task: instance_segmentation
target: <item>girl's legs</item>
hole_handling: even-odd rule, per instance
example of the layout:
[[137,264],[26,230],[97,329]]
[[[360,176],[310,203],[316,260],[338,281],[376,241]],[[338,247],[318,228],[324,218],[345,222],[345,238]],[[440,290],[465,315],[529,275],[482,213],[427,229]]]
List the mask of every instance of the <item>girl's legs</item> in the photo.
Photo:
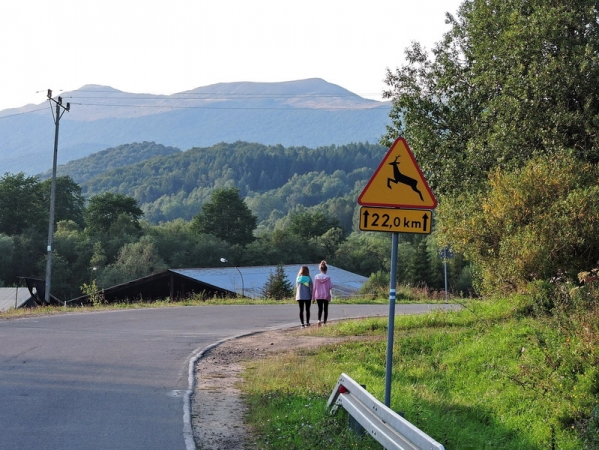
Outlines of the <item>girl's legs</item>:
[[324,303],[327,301],[320,299],[317,300],[318,308],[318,321],[320,324],[321,320],[324,306]]
[[304,325],[304,304],[305,302],[301,300],[298,300],[299,308],[299,316],[302,326]]
[[329,302],[325,300],[323,300],[323,308],[324,312],[323,323],[325,324],[327,323],[328,315],[328,310]]
[[306,312],[306,326],[310,326],[310,312],[311,300],[306,300],[308,301],[303,301],[305,302]]

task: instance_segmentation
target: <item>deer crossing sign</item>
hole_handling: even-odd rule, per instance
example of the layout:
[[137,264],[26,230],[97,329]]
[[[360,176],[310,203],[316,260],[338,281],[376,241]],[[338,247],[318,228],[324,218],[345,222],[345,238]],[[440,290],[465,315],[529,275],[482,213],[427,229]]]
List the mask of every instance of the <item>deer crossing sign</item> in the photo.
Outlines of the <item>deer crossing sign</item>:
[[393,144],[358,198],[358,204],[365,206],[416,209],[433,209],[437,206],[437,202],[420,169],[417,164],[413,155],[406,142],[403,138],[398,138]]

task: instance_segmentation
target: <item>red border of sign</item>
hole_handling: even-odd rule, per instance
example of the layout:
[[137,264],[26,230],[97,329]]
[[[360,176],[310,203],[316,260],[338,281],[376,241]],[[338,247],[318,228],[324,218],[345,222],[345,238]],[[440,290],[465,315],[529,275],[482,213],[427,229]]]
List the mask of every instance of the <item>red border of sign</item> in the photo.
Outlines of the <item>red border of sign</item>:
[[[371,206],[373,207],[380,206],[396,208],[417,209],[435,209],[437,205],[437,201],[421,171],[408,144],[404,138],[397,138],[392,145],[382,160],[358,198],[358,204],[362,206]],[[362,202],[362,198],[369,188],[372,182],[376,179],[379,172],[395,147],[400,141],[404,143],[406,150],[422,180],[426,190],[434,203],[431,205],[426,205],[381,203],[370,202],[364,203]]]

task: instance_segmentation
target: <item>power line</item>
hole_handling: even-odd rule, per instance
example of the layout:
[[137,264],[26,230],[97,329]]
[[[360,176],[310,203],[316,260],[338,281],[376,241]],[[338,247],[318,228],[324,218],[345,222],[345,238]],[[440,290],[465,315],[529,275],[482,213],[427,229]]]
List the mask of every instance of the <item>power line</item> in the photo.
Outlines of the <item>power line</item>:
[[[322,105],[315,107],[274,106],[270,107],[266,106],[255,107],[249,106],[234,106],[230,107],[210,105],[203,106],[199,105],[183,105],[171,106],[159,104],[150,105],[144,104],[126,104],[112,103],[113,100],[155,101],[160,102],[182,101],[186,102],[195,100],[202,101],[253,100],[265,99],[272,100],[280,99],[284,100],[293,99],[301,100],[316,99],[337,99],[344,100],[359,97],[369,102],[385,103],[377,100],[365,99],[357,94],[352,93],[342,94],[274,94],[262,93],[258,94],[246,93],[214,92],[207,93],[189,92],[161,95],[163,94],[137,94],[125,93],[118,95],[122,91],[108,90],[89,90],[81,89],[76,92],[81,92],[107,94],[117,94],[117,96],[82,96],[75,94],[61,96],[65,99],[106,101],[106,103],[69,102],[80,106],[113,107],[149,108],[172,109],[202,109],[225,110],[311,110],[319,109],[326,110],[366,110],[375,108],[363,108],[359,106],[346,106]],[[29,111],[0,116],[0,120],[8,118],[42,111],[42,108]]]
[[122,104],[110,103],[91,103],[71,102],[71,104],[81,106],[114,107],[152,108],[175,109],[195,109],[218,110],[285,110],[289,111],[300,110],[359,110],[364,111],[377,109],[375,108],[362,108],[354,107],[332,106],[309,107],[238,107],[202,106],[185,106],[179,105],[175,106],[161,105]]
[[[132,104],[112,103],[111,100],[132,100],[141,101],[146,100],[161,101],[187,101],[191,100],[222,101],[238,99],[294,99],[303,100],[312,98],[343,99],[356,97],[355,94],[336,95],[332,94],[303,94],[299,95],[265,94],[244,94],[222,93],[201,94],[195,93],[181,93],[168,96],[157,95],[150,97],[139,97],[144,94],[123,95],[117,98],[106,96],[87,96],[69,95],[62,98],[79,100],[85,99],[103,100],[107,103],[70,102],[71,104],[81,106],[108,107],[145,108],[166,109],[200,109],[223,110],[281,110],[294,111],[322,109],[320,110],[376,110],[376,107],[345,106],[323,105],[316,107],[274,106],[270,107],[266,106],[257,107],[247,106],[226,106],[208,105],[204,106],[198,105],[179,105],[173,106],[157,104],[150,105],[146,104]],[[33,110],[12,114],[0,116],[0,120],[33,113],[45,110],[40,108]],[[79,90],[79,92],[114,93],[114,91]],[[176,98],[175,95],[191,95]],[[378,103],[385,103],[375,100],[369,100]]]
[[45,110],[45,108],[43,108],[38,109],[25,112],[17,113],[9,115],[4,116],[0,116],[0,120],[12,117],[29,114]]
[[[170,94],[151,94],[143,93],[137,94],[114,90],[79,89],[75,92],[85,92],[118,94],[121,93],[125,95],[137,96],[144,95],[152,95],[158,97],[189,96],[203,95],[218,96],[223,96],[221,98],[242,97],[267,98],[293,98],[312,97],[325,98],[329,97],[336,98],[342,98],[359,97],[362,95],[380,95],[380,93],[353,93],[349,92],[345,94],[332,94],[318,93],[296,94],[283,94],[275,93],[271,94],[265,93],[239,93],[221,92],[217,91],[202,93],[204,92],[182,92]],[[64,98],[82,98],[75,95],[71,95],[69,96],[64,96]],[[221,97],[216,97],[217,99]]]
[[[179,93],[170,95],[152,94],[131,94],[119,95],[118,98],[129,98],[140,99],[144,95],[151,95],[152,97],[145,98],[153,100],[158,99],[163,100],[204,99],[216,100],[242,98],[263,98],[267,99],[288,98],[296,98],[300,99],[311,98],[339,98],[343,99],[348,98],[359,97],[361,96],[350,94],[344,95],[322,94],[243,94],[221,93],[191,93],[187,94]],[[108,98],[106,97],[90,96],[68,95],[63,98]],[[185,96],[183,97],[175,97],[177,96]],[[108,91],[104,93],[110,93]]]

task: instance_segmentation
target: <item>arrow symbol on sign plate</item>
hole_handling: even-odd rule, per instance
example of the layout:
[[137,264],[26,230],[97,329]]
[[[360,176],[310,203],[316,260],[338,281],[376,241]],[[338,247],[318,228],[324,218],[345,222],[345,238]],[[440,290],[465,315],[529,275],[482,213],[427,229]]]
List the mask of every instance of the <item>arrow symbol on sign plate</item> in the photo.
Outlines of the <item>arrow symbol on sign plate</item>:
[[369,214],[367,210],[365,210],[363,216],[364,214],[364,219],[363,226],[364,228],[368,228],[368,218]]
[[423,223],[424,221],[423,227],[423,231],[427,232],[428,218],[428,214],[425,213],[423,217]]

